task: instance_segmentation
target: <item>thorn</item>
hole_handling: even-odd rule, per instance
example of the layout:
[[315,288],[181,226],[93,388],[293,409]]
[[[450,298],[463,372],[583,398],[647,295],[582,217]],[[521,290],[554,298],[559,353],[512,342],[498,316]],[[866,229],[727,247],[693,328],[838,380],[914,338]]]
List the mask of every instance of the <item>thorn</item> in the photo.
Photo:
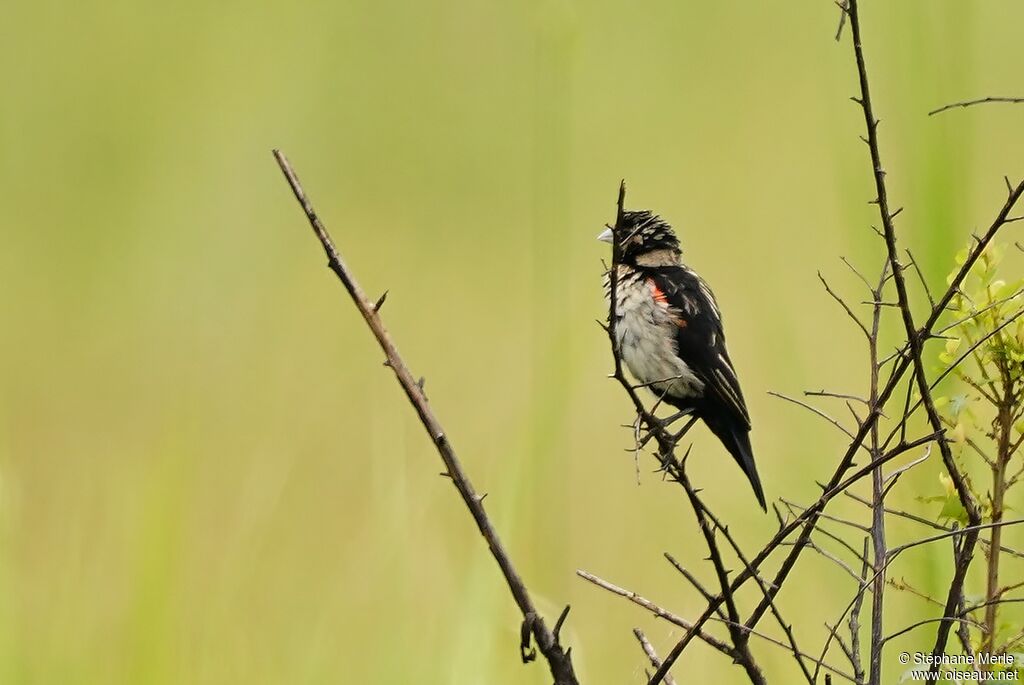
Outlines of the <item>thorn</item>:
[[385,290],[373,306],[373,310],[375,313],[378,312],[383,305],[388,295],[389,290]]
[[387,360],[387,359],[383,362],[383,366],[387,367],[391,367],[392,366],[390,360]]
[[452,479],[452,475],[448,472],[440,472],[438,475],[444,478]]
[[863,136],[858,136],[859,139],[867,145],[870,145],[868,139]]
[[571,606],[567,604],[559,616],[553,629],[553,635],[555,639],[557,645],[559,641],[560,631],[569,613]]
[[855,96],[850,96],[850,100],[859,105],[863,106],[863,101],[859,98]]
[[900,207],[891,214],[890,215],[890,221],[900,214],[902,212],[904,208]]
[[488,495],[488,493],[484,493],[481,495],[477,495],[475,498],[475,502],[476,500],[477,504],[482,504],[484,500]]
[[1013,195],[1013,190],[1014,190],[1008,176],[1004,176],[1004,180],[1006,184],[1009,194]]

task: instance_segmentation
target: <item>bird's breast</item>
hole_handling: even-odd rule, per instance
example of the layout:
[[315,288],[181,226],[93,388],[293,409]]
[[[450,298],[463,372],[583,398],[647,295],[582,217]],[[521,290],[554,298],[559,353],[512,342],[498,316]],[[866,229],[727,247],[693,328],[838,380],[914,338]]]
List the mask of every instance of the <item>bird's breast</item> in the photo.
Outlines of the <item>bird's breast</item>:
[[700,396],[705,385],[677,353],[676,335],[680,325],[680,312],[676,311],[656,287],[654,282],[638,271],[622,269],[616,289],[616,335],[623,361],[633,376],[643,384],[649,384],[653,392],[680,398]]

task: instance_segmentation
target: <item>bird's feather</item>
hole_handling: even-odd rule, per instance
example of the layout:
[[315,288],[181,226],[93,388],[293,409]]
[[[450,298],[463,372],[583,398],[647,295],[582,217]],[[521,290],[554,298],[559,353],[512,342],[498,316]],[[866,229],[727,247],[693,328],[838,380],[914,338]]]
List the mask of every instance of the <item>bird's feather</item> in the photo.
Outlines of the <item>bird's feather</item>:
[[675,332],[676,353],[705,385],[703,401],[719,411],[724,411],[749,431],[750,419],[737,376],[727,351],[720,312],[710,289],[698,276],[684,266],[669,266],[646,270],[648,276],[669,306],[678,311],[680,320]]

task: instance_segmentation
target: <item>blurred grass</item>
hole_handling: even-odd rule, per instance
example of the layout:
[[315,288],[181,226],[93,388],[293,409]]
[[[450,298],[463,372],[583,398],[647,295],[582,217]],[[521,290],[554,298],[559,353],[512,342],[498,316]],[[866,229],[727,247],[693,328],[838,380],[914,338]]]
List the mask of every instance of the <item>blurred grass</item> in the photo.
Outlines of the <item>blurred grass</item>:
[[[9,6],[0,33],[4,102],[0,109],[0,310],[6,323],[0,347],[0,681],[21,683],[546,682],[543,668],[518,665],[516,614],[494,568],[373,344],[330,274],[268,154],[273,145],[288,152],[352,267],[371,291],[390,289],[386,320],[439,411],[527,579],[550,615],[570,601],[573,654],[588,682],[639,682],[643,662],[628,629],[641,624],[661,650],[676,633],[573,578],[580,565],[691,615],[699,606],[660,558],[666,549],[695,565],[702,556],[683,500],[642,464],[642,486],[636,487],[622,395],[609,383],[607,342],[593,321],[602,315],[598,229],[612,216],[617,180],[628,178],[630,206],[656,208],[680,229],[688,259],[716,288],[755,421],[754,442],[769,493],[810,498],[842,445],[826,424],[764,395],[767,389],[860,388],[865,358],[847,321],[815,284],[819,267],[848,294],[858,286],[835,257],[853,255],[867,272],[881,262],[859,115],[847,99],[855,88],[849,45],[831,42],[838,14],[830,2],[713,4],[391,2],[23,4]],[[1002,174],[1022,175],[1021,108],[995,105],[928,118],[925,112],[948,101],[1018,90],[1020,3],[865,2],[864,31],[894,202],[908,206],[899,226],[937,283],[970,230],[987,224],[1002,199]],[[701,431],[694,476],[743,540],[752,544],[773,529],[737,482],[735,468]],[[821,610],[842,608],[851,588],[806,592],[836,572],[809,556],[785,596],[789,618],[808,639],[820,637]],[[907,560],[904,570],[941,587],[948,551],[932,549]],[[697,649],[692,667],[721,683],[740,681],[719,656]],[[907,480],[901,505],[937,486],[934,466]],[[916,615],[921,605],[902,597],[891,604],[894,629]],[[787,674],[792,660],[763,647],[763,660]],[[922,633],[899,644],[920,649],[931,637]],[[894,524],[894,539],[915,532]]]

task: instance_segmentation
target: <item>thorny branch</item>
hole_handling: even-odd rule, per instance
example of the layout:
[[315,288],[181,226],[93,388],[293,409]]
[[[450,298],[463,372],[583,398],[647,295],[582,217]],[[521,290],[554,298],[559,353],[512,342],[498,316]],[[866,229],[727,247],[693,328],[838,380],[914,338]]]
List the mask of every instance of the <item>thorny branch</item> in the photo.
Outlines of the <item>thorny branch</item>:
[[523,643],[521,647],[524,662],[534,659],[530,643],[530,635],[547,661],[555,685],[578,685],[571,658],[571,648],[564,648],[559,639],[559,629],[566,613],[562,614],[554,630],[550,630],[538,611],[528,590],[500,539],[483,506],[484,496],[477,494],[446,433],[427,400],[421,382],[417,381],[404,362],[384,324],[379,312],[383,297],[375,303],[367,296],[343,261],[330,236],[319,218],[286,157],[278,150],[274,150],[274,156],[328,258],[328,265],[342,283],[386,356],[386,365],[391,368],[443,461],[446,472],[471,514],[499,567],[513,597],[523,616]]

